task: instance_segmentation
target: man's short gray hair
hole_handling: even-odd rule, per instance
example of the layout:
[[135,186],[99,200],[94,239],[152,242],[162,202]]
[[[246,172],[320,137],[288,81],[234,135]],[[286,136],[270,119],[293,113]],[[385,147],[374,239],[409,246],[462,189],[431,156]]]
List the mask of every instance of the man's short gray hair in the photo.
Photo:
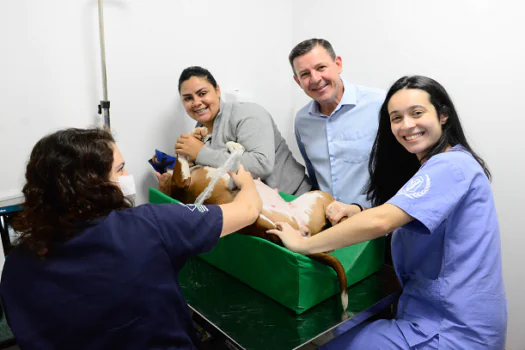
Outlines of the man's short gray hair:
[[308,53],[315,47],[319,45],[325,49],[333,60],[335,60],[336,56],[335,52],[332,46],[328,41],[324,39],[312,38],[313,39],[308,39],[301,42],[293,48],[289,55],[289,61],[295,75],[295,70],[293,64],[294,59]]

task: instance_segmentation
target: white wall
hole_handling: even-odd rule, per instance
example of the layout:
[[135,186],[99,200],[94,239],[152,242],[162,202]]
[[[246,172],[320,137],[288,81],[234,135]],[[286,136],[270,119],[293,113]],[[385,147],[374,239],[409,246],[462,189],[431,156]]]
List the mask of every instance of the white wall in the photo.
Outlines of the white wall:
[[[140,190],[138,202],[147,201],[147,188],[156,184],[153,172],[147,161],[157,148],[171,153],[177,136],[193,127],[194,122],[184,114],[178,95],[178,76],[186,66],[201,65],[211,70],[228,98],[235,89],[243,99],[260,103],[268,109],[283,132],[292,132],[289,120],[291,113],[290,91],[293,81],[289,80],[286,56],[292,41],[292,3],[283,5],[277,0],[254,2],[238,0],[219,1],[121,0],[104,0],[108,86],[112,129],[127,163],[128,171],[134,175]],[[0,32],[2,47],[0,58],[0,166],[3,170],[0,185],[0,199],[19,192],[23,183],[24,167],[33,146],[44,134],[66,126],[83,127],[103,124],[102,118],[95,112],[102,97],[101,67],[99,50],[97,0],[57,0],[46,2],[31,0],[4,1],[0,2]]]
[[[434,1],[408,0],[386,1],[375,0],[361,1],[332,1],[333,9],[331,15],[325,8],[326,2],[318,0],[297,0],[294,4],[294,43],[312,37],[322,37],[330,40],[336,51],[343,59],[343,76],[353,82],[387,89],[397,78],[407,74],[429,75],[443,84],[453,98],[472,146],[487,162],[493,175],[492,183],[501,227],[504,274],[509,305],[509,320],[507,350],[525,350],[525,334],[522,329],[525,319],[525,254],[524,217],[520,203],[525,197],[525,187],[523,183],[525,148],[524,144],[525,116],[522,103],[525,92],[525,24],[523,17],[525,5],[519,1],[456,0]],[[306,101],[297,88],[294,95],[296,109]]]
[[[147,188],[156,183],[147,161],[155,148],[171,152],[176,136],[194,124],[183,112],[177,96],[177,79],[181,70],[190,65],[201,65],[210,69],[226,93],[238,88],[243,99],[258,102],[271,112],[281,131],[297,156],[292,127],[293,113],[308,100],[293,81],[287,58],[290,49],[301,40],[312,37],[323,37],[330,40],[343,59],[345,78],[356,83],[386,88],[403,74],[424,74],[439,80],[452,95],[473,146],[488,163],[494,176],[493,185],[501,225],[504,272],[509,302],[508,350],[525,350],[525,335],[521,326],[525,319],[525,281],[523,272],[525,239],[520,233],[525,224],[518,200],[525,198],[525,188],[521,183],[524,149],[521,132],[525,125],[521,103],[525,82],[524,22],[521,17],[525,7],[520,1],[446,0],[435,2],[416,0],[380,1],[330,1],[312,0],[278,1],[225,0],[221,1],[105,0],[106,40],[109,98],[111,102],[112,127],[130,172],[134,174],[140,190],[138,202],[147,201]],[[96,0],[11,1],[1,0],[0,5],[0,169],[0,198],[16,193],[21,189],[25,162],[34,143],[45,133],[67,126],[84,127],[102,122],[95,109],[102,97]]]

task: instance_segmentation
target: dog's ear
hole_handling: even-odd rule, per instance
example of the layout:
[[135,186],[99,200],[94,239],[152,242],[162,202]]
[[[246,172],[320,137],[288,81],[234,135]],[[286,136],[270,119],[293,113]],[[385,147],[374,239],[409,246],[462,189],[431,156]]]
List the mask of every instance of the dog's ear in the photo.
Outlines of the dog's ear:
[[178,156],[177,160],[173,169],[173,173],[171,179],[171,183],[172,189],[175,188],[187,189],[191,183],[191,177],[188,163],[182,156]]

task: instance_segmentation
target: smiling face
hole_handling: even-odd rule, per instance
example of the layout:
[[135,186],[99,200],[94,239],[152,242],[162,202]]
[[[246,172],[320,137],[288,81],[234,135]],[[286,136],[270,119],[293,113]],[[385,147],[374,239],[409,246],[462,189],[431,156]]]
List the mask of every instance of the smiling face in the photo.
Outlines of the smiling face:
[[419,161],[425,156],[429,149],[437,143],[442,134],[442,127],[447,121],[448,117],[444,115],[438,116],[435,108],[430,101],[430,95],[425,91],[417,89],[404,89],[394,93],[388,103],[388,110],[392,132],[399,143],[409,152],[417,155]]
[[192,118],[210,129],[213,125],[213,121],[220,109],[220,87],[214,88],[212,84],[204,77],[193,76],[182,83],[180,89],[180,93],[183,105],[188,115]]
[[336,108],[342,97],[343,93],[343,85],[339,75],[342,71],[342,59],[338,56],[333,59],[329,54],[326,49],[319,45],[317,45],[309,52],[301,56],[296,57],[293,61],[293,65],[295,74],[294,79],[307,95],[319,103],[320,107],[322,113],[328,115]]

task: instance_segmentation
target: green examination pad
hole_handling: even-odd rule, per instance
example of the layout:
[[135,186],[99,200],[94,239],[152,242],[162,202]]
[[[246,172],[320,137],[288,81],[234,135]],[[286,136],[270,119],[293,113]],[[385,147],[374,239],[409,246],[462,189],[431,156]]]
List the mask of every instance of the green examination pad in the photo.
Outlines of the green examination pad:
[[[232,234],[221,239],[211,252],[198,256],[209,263],[238,279],[285,306],[300,314],[324,300],[340,292],[337,275],[333,269],[303,255],[292,252],[283,247],[257,237],[239,234]],[[336,250],[330,253],[340,261],[345,269],[348,280],[348,286],[355,284],[380,269],[383,264],[384,254],[384,238],[380,238]],[[156,189],[150,187],[149,196],[149,201],[156,204],[180,202],[162,193]],[[279,193],[287,201],[291,201],[296,197],[283,193]]]

